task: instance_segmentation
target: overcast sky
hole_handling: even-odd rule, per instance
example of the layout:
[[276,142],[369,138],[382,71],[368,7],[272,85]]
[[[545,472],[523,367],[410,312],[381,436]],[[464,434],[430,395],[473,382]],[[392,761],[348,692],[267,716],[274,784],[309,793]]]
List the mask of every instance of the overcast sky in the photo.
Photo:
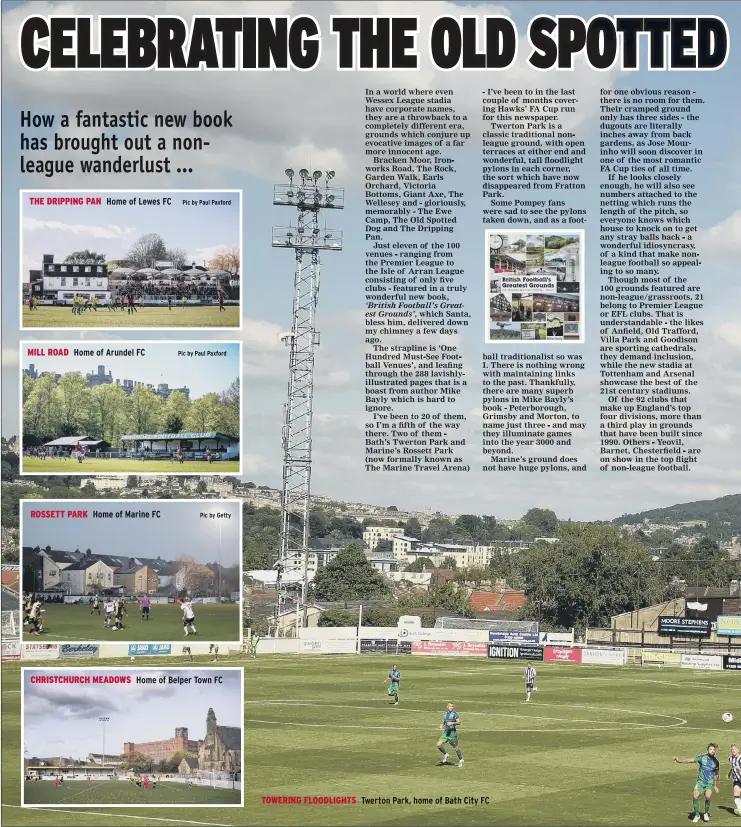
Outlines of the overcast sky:
[[[41,507],[37,501],[22,501],[22,546],[46,548],[47,544],[57,550],[70,551],[91,549],[94,554],[134,556],[175,560],[182,556],[189,556],[201,563],[216,562],[219,557],[219,543],[221,543],[221,563],[225,568],[239,563],[241,548],[239,524],[240,503],[231,501],[205,501],[191,502],[172,500],[74,501],[45,501]],[[41,508],[46,510],[69,509],[88,510],[88,518],[43,519],[30,517],[30,511]],[[160,518],[93,518],[93,511],[117,513],[122,510],[151,512],[160,510]],[[218,515],[213,517],[201,517],[203,513]]]
[[[22,358],[24,370],[33,363],[38,373],[51,371],[62,374],[78,372],[84,376],[92,372],[97,373],[98,366],[104,366],[106,375],[110,370],[114,381],[127,379],[156,385],[166,383],[172,388],[187,386],[191,390],[190,398],[195,399],[211,392],[222,393],[240,375],[239,348],[237,344],[187,342],[183,343],[156,343],[128,342],[123,345],[110,340],[103,340],[97,345],[89,341],[65,340],[54,345],[69,348],[70,356],[28,355],[28,349],[42,347],[48,343],[25,340]],[[73,356],[74,348],[96,350],[126,346],[145,350],[144,355],[124,356]],[[214,355],[206,355],[209,351]]]
[[[90,669],[32,669],[24,671],[24,757],[61,757],[84,758],[91,752],[103,753],[103,726],[98,717],[108,717],[105,727],[105,755],[122,754],[124,742],[140,742],[169,739],[175,736],[175,727],[188,727],[188,738],[195,740],[205,738],[208,709],[213,708],[219,725],[242,727],[241,670],[213,669],[206,670],[148,669],[144,670]],[[33,675],[131,675],[131,684],[31,684]],[[188,684],[136,684],[137,676],[158,678],[168,676],[187,678],[220,676],[224,682],[196,685],[194,679]]]
[[[102,198],[102,205],[64,206],[31,204],[31,198],[54,196],[54,190],[45,190],[24,195],[22,201],[22,280],[29,280],[28,269],[41,269],[42,255],[53,254],[55,262],[60,262],[72,252],[86,249],[104,254],[107,260],[124,259],[135,242],[144,234],[155,233],[161,236],[168,248],[186,250],[186,264],[207,265],[220,249],[240,245],[239,193],[195,192],[171,193],[100,192],[93,189],[64,195]],[[172,198],[172,205],[107,205],[107,199],[149,199]],[[229,201],[224,205],[201,205],[200,201]]]
[[[345,229],[344,252],[324,254],[317,324],[322,338],[316,361],[313,491],[340,499],[456,513],[473,512],[514,519],[533,506],[553,508],[561,518],[608,519],[623,513],[733,493],[741,489],[741,441],[738,437],[741,394],[741,286],[737,274],[741,242],[741,168],[737,162],[741,109],[728,103],[737,97],[741,58],[734,47],[723,70],[709,72],[596,72],[578,59],[574,72],[539,73],[527,66],[526,24],[537,14],[609,14],[666,15],[667,4],[653,2],[458,4],[447,2],[273,2],[148,3],[114,1],[107,4],[69,2],[64,9],[113,14],[315,14],[323,33],[329,31],[329,14],[419,14],[422,34],[440,14],[508,14],[516,21],[522,46],[516,64],[505,72],[434,72],[423,47],[419,72],[336,72],[335,38],[324,36],[321,64],[311,72],[133,72],[116,74],[116,110],[180,113],[231,111],[234,128],[181,132],[211,139],[208,155],[172,155],[174,164],[193,163],[188,186],[242,188],[245,201],[244,371],[246,434],[242,444],[245,477],[259,483],[280,487],[282,407],[286,395],[288,352],[279,337],[291,324],[294,258],[291,253],[270,247],[270,228],[296,219],[287,208],[271,207],[273,183],[285,183],[284,167],[335,168],[335,185],[346,188],[346,209],[326,218],[328,226]],[[632,473],[599,473],[598,305],[599,301],[599,179],[598,134],[601,89],[657,88],[688,88],[705,102],[693,127],[693,141],[705,151],[702,165],[689,177],[698,187],[691,211],[704,264],[697,277],[706,288],[703,335],[695,366],[701,383],[691,402],[702,415],[703,453],[690,474],[644,476]],[[582,352],[590,366],[578,388],[577,411],[590,425],[569,450],[582,456],[591,470],[581,474],[488,474],[478,470],[487,460],[481,449],[481,355],[498,351],[482,337],[486,279],[481,190],[481,93],[527,86],[575,88],[579,111],[561,121],[591,148],[580,172],[590,186],[585,193],[569,193],[569,204],[589,211],[585,244],[585,345],[540,344],[544,352]],[[471,325],[458,339],[470,383],[455,408],[469,415],[463,459],[475,469],[470,474],[365,473],[364,210],[364,89],[406,88],[453,89],[456,112],[467,117],[472,137],[465,150],[452,154],[458,170],[454,183],[465,195],[469,209],[447,241],[460,242]],[[4,6],[3,57],[5,64],[3,139],[10,150],[3,153],[3,273],[19,272],[16,188],[49,185],[48,180],[18,174],[19,107],[48,112],[101,111],[111,106],[111,74],[90,72],[70,73],[31,72],[18,68],[17,28],[29,10]],[[15,279],[4,279],[3,355],[6,408],[3,435],[19,432],[15,411],[19,293]],[[741,16],[739,4],[704,2],[703,14],[723,16],[736,37]],[[138,176],[103,176],[95,180],[99,187],[140,186]],[[150,186],[173,187],[183,183],[175,174],[147,177]],[[82,175],[57,177],[55,186],[70,188],[88,183]],[[697,3],[673,3],[671,14],[696,14]],[[48,2],[35,2],[33,12],[44,15],[55,7]]]

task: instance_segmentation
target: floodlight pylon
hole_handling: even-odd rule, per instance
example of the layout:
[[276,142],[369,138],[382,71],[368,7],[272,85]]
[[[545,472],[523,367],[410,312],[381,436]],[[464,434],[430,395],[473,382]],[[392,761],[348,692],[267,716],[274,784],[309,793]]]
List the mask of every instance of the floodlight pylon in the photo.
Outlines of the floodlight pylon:
[[303,626],[307,625],[308,569],[310,546],[311,476],[315,349],[320,342],[315,322],[320,280],[321,251],[342,251],[342,231],[320,227],[320,212],[324,209],[342,209],[344,205],[344,190],[327,186],[333,176],[325,175],[325,186],[319,187],[320,174],[311,176],[303,167],[299,172],[302,187],[295,191],[291,185],[275,185],[273,203],[277,206],[290,206],[298,210],[296,225],[286,227],[273,227],[272,246],[293,249],[295,258],[292,327],[281,339],[289,348],[289,374],[287,400],[284,406],[282,438],[283,458],[280,547],[275,567],[277,572],[275,613],[276,629],[282,628],[281,617],[291,605],[295,605],[298,619],[299,610],[303,612]]

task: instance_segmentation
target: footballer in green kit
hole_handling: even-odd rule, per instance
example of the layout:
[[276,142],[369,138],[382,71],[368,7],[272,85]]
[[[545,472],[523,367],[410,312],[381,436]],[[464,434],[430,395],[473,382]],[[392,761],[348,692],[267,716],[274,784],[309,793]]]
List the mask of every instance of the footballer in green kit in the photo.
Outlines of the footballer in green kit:
[[[710,818],[711,799],[713,792],[719,793],[718,782],[720,767],[716,754],[718,746],[712,743],[708,745],[706,753],[699,755],[694,758],[682,759],[674,758],[674,762],[682,764],[698,764],[698,778],[693,793],[693,821],[697,823],[701,819],[707,822]],[[700,814],[700,797],[704,797],[704,814]]]
[[392,670],[389,673],[384,683],[388,685],[388,696],[394,698],[394,705],[398,705],[399,701],[399,697],[398,697],[401,675],[399,670],[397,664],[393,664]]
[[460,717],[454,708],[454,704],[449,703],[440,728],[443,732],[436,745],[439,751],[444,754],[441,764],[447,764],[449,756],[447,750],[447,745],[453,747],[459,760],[458,767],[464,766],[464,759],[458,743],[458,734],[457,729],[461,722]]

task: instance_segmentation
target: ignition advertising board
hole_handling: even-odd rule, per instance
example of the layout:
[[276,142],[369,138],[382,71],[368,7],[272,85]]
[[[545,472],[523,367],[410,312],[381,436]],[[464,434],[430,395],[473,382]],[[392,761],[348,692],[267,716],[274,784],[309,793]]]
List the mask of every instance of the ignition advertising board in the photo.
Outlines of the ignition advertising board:
[[533,661],[544,661],[544,651],[542,647],[530,645],[517,645],[517,646],[489,643],[487,656],[492,659],[501,659],[512,660],[510,659]]

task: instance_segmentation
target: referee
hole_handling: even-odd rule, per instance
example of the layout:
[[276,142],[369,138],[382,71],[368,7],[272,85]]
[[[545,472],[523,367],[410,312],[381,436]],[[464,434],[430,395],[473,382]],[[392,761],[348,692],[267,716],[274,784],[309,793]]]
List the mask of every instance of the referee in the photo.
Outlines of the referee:
[[729,759],[730,766],[729,777],[732,780],[734,801],[735,807],[734,814],[741,817],[741,750],[738,744],[731,744],[731,755]]

